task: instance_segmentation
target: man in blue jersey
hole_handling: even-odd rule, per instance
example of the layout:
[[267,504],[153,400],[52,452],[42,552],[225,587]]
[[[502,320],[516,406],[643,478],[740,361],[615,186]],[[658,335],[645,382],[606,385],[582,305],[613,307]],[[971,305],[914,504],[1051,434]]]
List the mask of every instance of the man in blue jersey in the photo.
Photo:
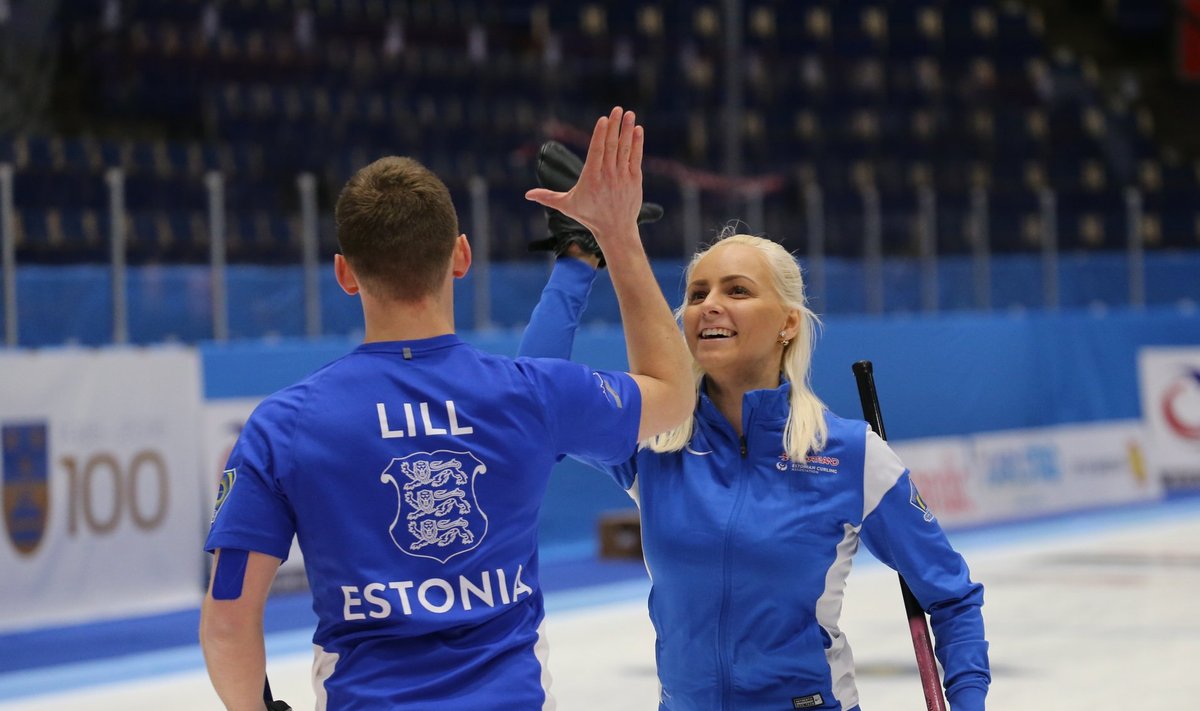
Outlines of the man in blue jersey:
[[452,285],[471,265],[471,252],[444,184],[414,160],[387,157],[358,171],[339,196],[336,215],[341,253],[335,257],[335,274],[346,293],[361,296],[366,328],[364,344],[300,382],[265,399],[250,417],[229,459],[205,549],[215,553],[213,577],[202,607],[201,640],[212,684],[228,709],[261,709],[265,661],[261,619],[271,581],[295,534],[303,552],[318,622],[314,637],[314,682],[320,710],[550,709],[536,534],[539,509],[553,463],[566,454],[617,464],[642,439],[673,427],[688,415],[693,397],[686,346],[650,271],[638,234],[643,134],[632,113],[616,108],[594,128],[583,174],[575,188],[563,194],[536,188],[526,196],[586,224],[606,253],[624,322],[638,326],[626,333],[630,373],[597,371],[567,361],[505,358],[477,351],[454,335]]

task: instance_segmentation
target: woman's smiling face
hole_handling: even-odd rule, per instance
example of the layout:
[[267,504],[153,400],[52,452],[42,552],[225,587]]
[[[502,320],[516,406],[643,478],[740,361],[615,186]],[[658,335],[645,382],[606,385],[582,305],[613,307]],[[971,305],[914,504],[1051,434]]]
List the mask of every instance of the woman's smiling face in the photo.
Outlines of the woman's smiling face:
[[686,291],[683,324],[686,340],[694,358],[707,375],[720,381],[732,377],[737,380],[764,381],[758,387],[777,386],[782,352],[780,330],[790,339],[794,333],[799,317],[791,317],[775,290],[766,259],[756,248],[743,244],[732,243],[714,246],[695,265]]

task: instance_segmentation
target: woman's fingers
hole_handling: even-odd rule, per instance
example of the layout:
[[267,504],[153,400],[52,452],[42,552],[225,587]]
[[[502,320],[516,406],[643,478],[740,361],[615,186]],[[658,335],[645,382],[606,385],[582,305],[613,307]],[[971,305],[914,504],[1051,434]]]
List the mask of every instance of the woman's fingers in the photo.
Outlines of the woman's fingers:
[[636,118],[633,111],[627,111],[622,118],[618,152],[616,163],[617,170],[621,172],[628,172],[632,149],[632,145],[634,137],[634,130]]
[[603,164],[607,170],[614,170],[617,162],[623,111],[620,106],[615,106],[608,116],[607,134],[604,147]]
[[581,178],[591,172],[598,171],[603,161],[605,145],[608,133],[609,117],[600,117],[596,122],[585,159],[585,163],[581,171]]
[[629,164],[629,170],[632,176],[636,178],[640,184],[641,176],[641,166],[643,158],[644,140],[644,128],[639,125],[634,127],[632,131],[631,154]]

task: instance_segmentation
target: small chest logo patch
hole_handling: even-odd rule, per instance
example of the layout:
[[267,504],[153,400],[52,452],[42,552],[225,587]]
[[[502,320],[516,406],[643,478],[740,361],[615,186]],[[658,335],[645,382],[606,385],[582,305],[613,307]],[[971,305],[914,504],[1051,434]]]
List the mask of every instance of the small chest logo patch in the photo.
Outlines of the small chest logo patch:
[[784,472],[789,470],[818,474],[837,474],[840,463],[840,458],[821,455],[807,455],[803,462],[791,461],[788,453],[785,451],[780,454],[776,466],[777,471]]
[[819,693],[815,693],[810,695],[802,697],[797,697],[792,699],[793,709],[802,709],[815,708],[824,705],[823,696]]

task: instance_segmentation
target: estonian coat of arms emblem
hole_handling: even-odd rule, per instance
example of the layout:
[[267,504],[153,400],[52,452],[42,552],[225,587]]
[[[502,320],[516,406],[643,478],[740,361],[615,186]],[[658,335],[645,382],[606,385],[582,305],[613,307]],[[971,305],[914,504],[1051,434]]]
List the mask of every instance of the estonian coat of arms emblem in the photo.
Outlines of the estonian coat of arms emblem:
[[417,452],[402,458],[394,458],[381,475],[381,481],[392,485],[396,491],[398,504],[396,515],[388,530],[396,546],[409,555],[431,558],[444,563],[454,556],[475,548],[487,533],[488,519],[480,507],[475,494],[475,476],[488,472],[486,465],[470,452],[440,450],[433,452]]

